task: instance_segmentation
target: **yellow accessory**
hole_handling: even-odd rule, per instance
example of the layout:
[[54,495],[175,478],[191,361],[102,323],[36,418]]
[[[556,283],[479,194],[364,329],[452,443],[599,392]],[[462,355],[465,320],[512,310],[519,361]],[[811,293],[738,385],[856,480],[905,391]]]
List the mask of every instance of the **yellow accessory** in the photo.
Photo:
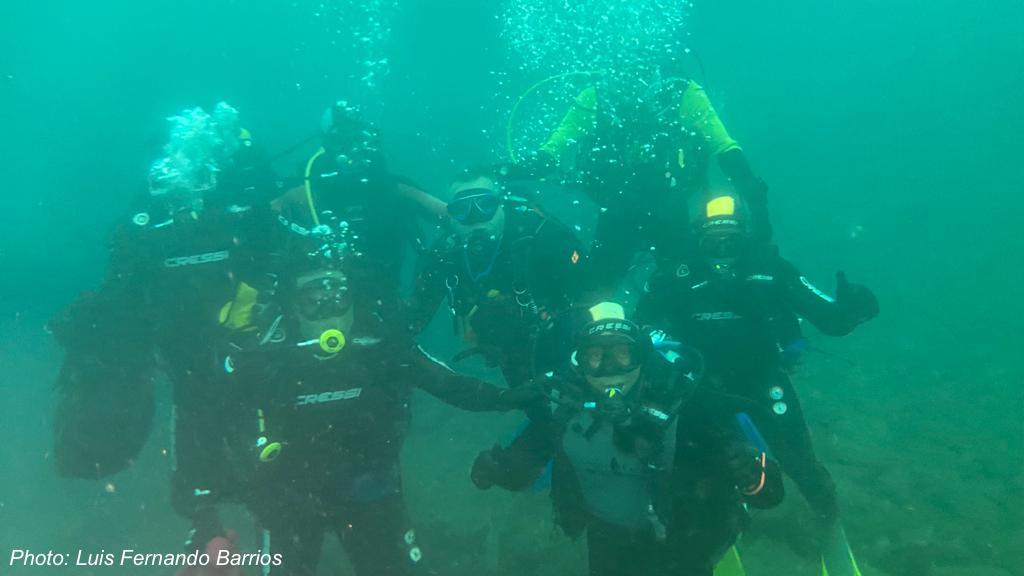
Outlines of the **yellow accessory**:
[[822,576],[830,576],[829,566],[834,567],[833,574],[850,574],[854,576],[861,576],[861,572],[848,542],[841,522],[836,520],[827,530],[821,546],[822,560]]
[[320,348],[325,352],[331,354],[335,354],[341,351],[347,343],[343,332],[337,329],[330,329],[325,331],[320,335],[319,342]]
[[714,156],[733,150],[741,149],[738,143],[731,137],[703,89],[698,83],[690,81],[681,96],[680,105],[680,117],[687,130],[697,133],[708,146]]
[[[596,107],[596,93],[593,87],[587,87],[577,98],[575,104],[566,117],[572,117],[568,122],[563,118],[562,124],[556,132],[542,148],[550,152],[551,149],[564,146],[567,140],[566,136],[567,132],[583,130],[576,116],[587,115],[592,115]],[[506,144],[510,159],[514,162],[518,162],[513,146],[513,136],[514,122],[521,104],[531,94],[551,82],[568,77],[589,76],[599,76],[604,74],[604,70],[588,70],[586,71],[573,71],[554,75],[543,79],[530,86],[516,101],[511,110],[506,126]],[[572,127],[568,127],[571,123]]]
[[327,151],[322,147],[307,161],[304,174],[304,185],[307,202],[314,224],[319,227],[320,223],[312,193],[311,178],[312,169],[316,160]]
[[589,309],[590,316],[592,321],[596,321],[610,319],[625,320],[625,315],[623,307],[619,304],[614,302],[602,302],[595,305]]
[[272,461],[278,457],[283,449],[283,445],[279,442],[272,442],[268,443],[267,439],[264,435],[266,431],[265,416],[263,409],[257,409],[257,415],[258,429],[260,436],[255,444],[257,448],[263,447],[259,455],[260,462],[268,462]]
[[745,576],[745,571],[741,559],[736,546],[732,546],[723,558],[719,561],[714,570],[714,576]]
[[228,328],[234,330],[242,329],[250,325],[252,316],[252,311],[258,300],[259,292],[244,282],[240,282],[237,288],[236,294],[233,300],[227,303],[220,309],[219,316],[219,323]]
[[722,216],[731,216],[735,215],[735,199],[730,196],[721,196],[710,200],[706,205],[706,218],[712,218]]
[[278,442],[273,442],[266,445],[260,453],[259,458],[261,462],[269,462],[275,460],[280,454],[283,449],[283,445]]

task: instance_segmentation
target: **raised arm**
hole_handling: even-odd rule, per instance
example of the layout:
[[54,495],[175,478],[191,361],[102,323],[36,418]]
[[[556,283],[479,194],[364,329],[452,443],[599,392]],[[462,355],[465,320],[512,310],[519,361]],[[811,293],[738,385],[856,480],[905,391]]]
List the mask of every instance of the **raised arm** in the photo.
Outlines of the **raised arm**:
[[711,155],[716,158],[723,173],[732,183],[738,193],[747,203],[751,211],[755,237],[765,241],[771,239],[771,230],[767,206],[767,184],[755,174],[739,144],[729,133],[703,88],[697,83],[690,80],[681,97],[680,114],[684,127],[690,131],[699,135],[709,144]]
[[404,375],[422,389],[446,403],[461,409],[477,412],[492,411],[503,411],[526,407],[541,400],[542,394],[538,388],[531,386],[522,386],[512,389],[500,388],[482,380],[458,373],[439,360],[431,356],[417,345],[411,350],[402,366]]
[[546,154],[556,165],[564,161],[567,153],[572,146],[583,138],[592,135],[596,127],[597,109],[597,96],[595,87],[591,86],[586,88],[578,94],[571,107],[563,118],[559,125],[540,149],[540,154]]
[[444,258],[439,248],[436,247],[421,254],[418,264],[418,269],[412,293],[407,300],[405,307],[405,313],[410,334],[417,335],[425,329],[431,322],[445,298],[448,289],[446,283],[446,268],[444,264]]
[[808,321],[824,333],[833,336],[842,336],[848,334],[860,324],[878,316],[879,306],[875,295],[865,286],[848,282],[843,272],[836,272],[837,288],[835,297],[830,296],[813,284],[790,264],[783,262],[783,277],[785,296],[793,312]]

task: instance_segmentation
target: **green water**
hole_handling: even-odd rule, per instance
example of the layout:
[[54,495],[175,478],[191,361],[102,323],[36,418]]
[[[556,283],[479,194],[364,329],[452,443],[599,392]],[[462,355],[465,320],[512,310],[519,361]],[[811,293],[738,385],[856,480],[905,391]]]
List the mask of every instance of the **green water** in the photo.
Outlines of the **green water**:
[[[770,190],[772,217],[782,253],[827,287],[837,267],[878,292],[882,316],[841,341],[810,333],[812,343],[836,356],[812,355],[796,380],[819,452],[838,482],[847,532],[866,576],[1024,576],[1024,337],[1024,231],[1024,149],[1019,140],[1024,132],[1024,4],[1016,0],[908,2],[904,0],[757,2],[749,0],[695,0],[685,19],[685,44],[699,57],[701,81]],[[362,80],[368,55],[352,49],[349,5],[302,0],[251,2],[216,0],[69,2],[43,0],[0,4],[0,393],[0,574],[114,574],[127,569],[11,568],[6,557],[12,550],[176,549],[188,527],[169,507],[166,427],[158,426],[135,467],[104,482],[58,480],[49,459],[52,386],[62,356],[43,325],[80,291],[97,285],[106,264],[105,240],[112,223],[125,213],[166,136],[165,117],[183,108],[227,100],[241,110],[245,124],[269,150],[282,150],[314,133],[324,104],[338,97],[363,97],[379,120],[393,167],[438,194],[455,166],[489,159],[501,149],[505,120],[514,99],[541,75],[522,68],[506,47],[498,1],[400,1],[373,53],[388,58],[387,71],[370,88]],[[467,479],[476,452],[505,437],[520,418],[461,414],[419,394],[404,458],[407,498],[416,525],[433,543],[444,575],[584,574],[585,549],[555,532],[545,496],[476,491]],[[818,574],[805,504],[794,491],[782,508],[758,514],[742,545],[751,576]],[[321,564],[321,574],[347,574],[339,547],[331,543]],[[437,325],[423,339],[443,356],[459,349]],[[584,216],[556,198],[551,201],[566,219],[587,228]],[[282,174],[294,172],[304,149],[275,166]],[[235,509],[233,519],[246,536],[247,514]],[[165,400],[158,423],[169,418]]]

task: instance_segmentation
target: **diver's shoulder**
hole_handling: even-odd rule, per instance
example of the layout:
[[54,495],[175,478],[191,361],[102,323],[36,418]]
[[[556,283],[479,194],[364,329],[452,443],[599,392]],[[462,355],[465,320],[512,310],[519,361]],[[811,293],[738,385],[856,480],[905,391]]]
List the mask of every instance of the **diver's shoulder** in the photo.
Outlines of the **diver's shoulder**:
[[658,268],[649,278],[645,286],[645,292],[658,292],[666,290],[676,291],[684,287],[689,289],[706,284],[710,277],[708,267],[695,258],[678,258]]
[[509,196],[505,203],[509,221],[514,225],[517,233],[524,237],[531,237],[535,240],[543,242],[562,238],[575,237],[571,228],[548,212],[539,204],[526,198],[518,196]]
[[139,238],[158,237],[167,231],[184,227],[193,226],[204,228],[230,227],[270,221],[274,218],[274,213],[269,204],[263,203],[233,203],[199,211],[195,211],[175,216],[152,209],[141,209],[122,216],[114,223],[114,234],[118,236]]
[[781,256],[777,246],[770,244],[758,248],[750,255],[742,269],[748,280],[769,281],[782,281],[788,278],[799,274],[797,268],[790,262]]
[[113,226],[113,238],[132,238],[141,239],[157,235],[161,230],[174,226],[174,220],[170,216],[151,209],[142,208],[128,212],[118,217]]
[[511,233],[516,239],[534,236],[542,229],[546,221],[545,216],[525,199],[517,196],[510,196],[505,199],[504,205],[506,222],[505,229],[507,234]]

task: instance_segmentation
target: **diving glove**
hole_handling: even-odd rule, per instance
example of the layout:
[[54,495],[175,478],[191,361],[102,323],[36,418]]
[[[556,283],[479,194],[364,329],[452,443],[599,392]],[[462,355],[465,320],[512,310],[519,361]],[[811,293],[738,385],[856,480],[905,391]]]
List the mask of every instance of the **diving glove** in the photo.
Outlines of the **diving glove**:
[[729,447],[725,454],[725,461],[736,485],[745,491],[750,491],[756,488],[761,484],[765,465],[760,457],[762,453],[751,446],[737,443]]
[[864,285],[848,282],[844,271],[837,271],[836,276],[837,285],[836,300],[839,305],[850,314],[857,323],[863,323],[876,317],[879,313],[879,304],[877,298],[871,290]]
[[482,490],[487,490],[496,484],[497,480],[501,475],[504,468],[499,461],[503,448],[497,443],[491,450],[483,451],[479,453],[473,464],[470,477],[473,483],[476,487]]

